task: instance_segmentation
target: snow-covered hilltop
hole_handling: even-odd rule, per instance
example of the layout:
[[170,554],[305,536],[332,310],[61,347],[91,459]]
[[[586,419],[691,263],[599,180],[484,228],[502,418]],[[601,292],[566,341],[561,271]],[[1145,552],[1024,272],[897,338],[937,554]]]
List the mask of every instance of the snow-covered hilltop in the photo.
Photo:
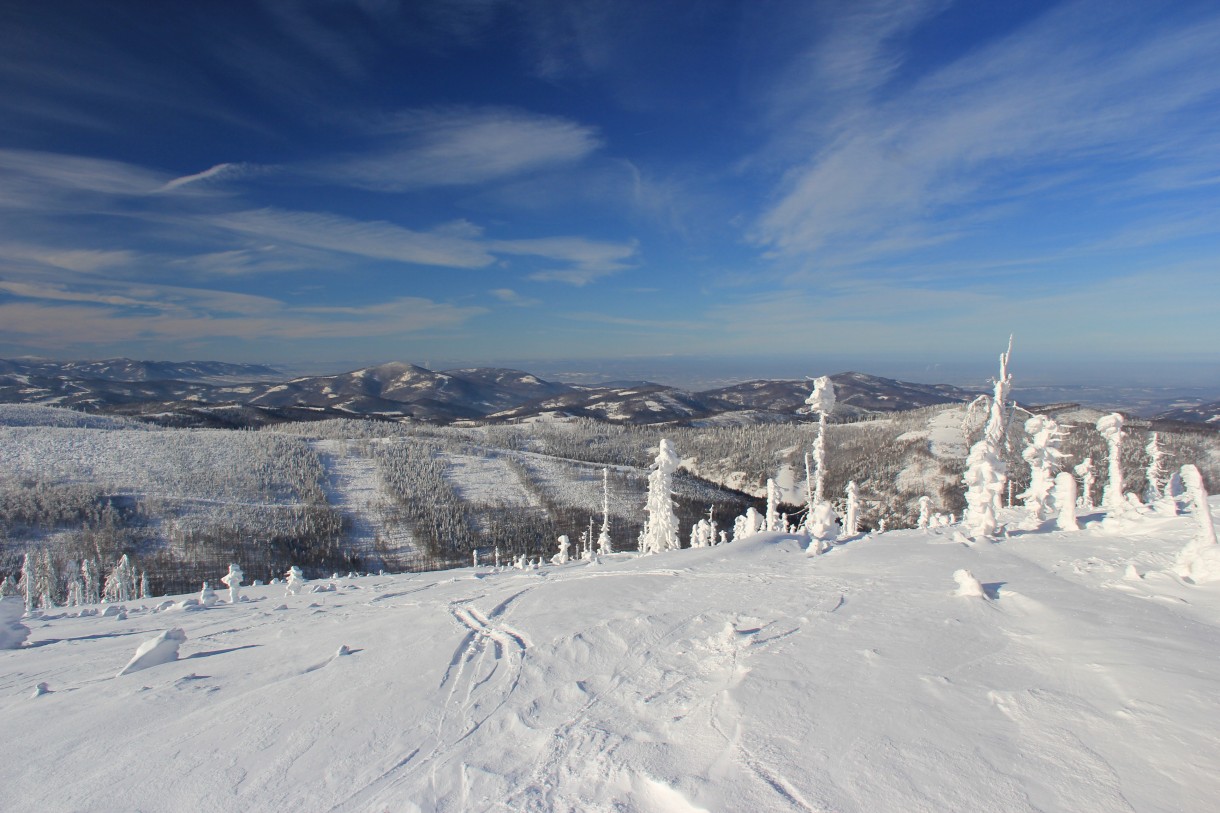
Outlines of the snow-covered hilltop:
[[[22,648],[0,652],[0,714],[10,735],[0,739],[0,778],[8,800],[38,811],[194,810],[206,805],[246,810],[829,811],[1209,811],[1220,789],[1213,758],[1220,752],[1220,585],[1188,583],[1174,573],[1175,557],[1199,532],[1195,515],[1144,517],[1115,529],[1088,511],[1084,531],[1014,533],[996,543],[963,544],[956,528],[889,532],[845,539],[821,556],[807,556],[805,537],[766,532],[730,545],[520,570],[487,567],[414,575],[314,580],[289,597],[282,586],[242,587],[245,602],[179,609],[180,600],[126,602],[124,618],[58,610],[25,620],[30,636]],[[140,644],[175,629],[185,638],[158,663],[118,677]],[[981,584],[985,597],[957,596],[957,570],[969,570]],[[1004,510],[999,520],[1019,526],[1024,509]]]

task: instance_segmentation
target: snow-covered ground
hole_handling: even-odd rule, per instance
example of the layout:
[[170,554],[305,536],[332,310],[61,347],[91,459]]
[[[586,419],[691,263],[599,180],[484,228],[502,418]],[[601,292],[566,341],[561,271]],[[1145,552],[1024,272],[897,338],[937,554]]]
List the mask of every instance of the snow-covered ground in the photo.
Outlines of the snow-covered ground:
[[343,440],[322,439],[310,441],[324,470],[324,486],[328,503],[340,511],[344,518],[344,547],[360,557],[370,569],[381,570],[387,565],[377,544],[380,540],[384,550],[396,551],[396,557],[409,557],[414,542],[411,534],[403,527],[382,522],[382,507],[390,499],[383,491],[375,460],[361,454],[359,443]]
[[[34,620],[23,648],[0,652],[0,780],[7,805],[25,810],[586,811],[1212,811],[1220,795],[1220,585],[1185,584],[1166,569],[1196,530],[1192,517],[1146,518],[1120,532],[1018,533],[998,543],[963,544],[956,529],[893,532],[847,542],[810,559],[798,538],[764,534],[732,545],[521,571],[484,569],[337,580],[335,590],[284,597],[284,587],[247,588],[250,602],[193,611],[130,603],[125,618],[56,611]],[[177,627],[186,632],[177,659],[116,678],[140,644]],[[955,597],[955,570],[973,571],[992,598]]]

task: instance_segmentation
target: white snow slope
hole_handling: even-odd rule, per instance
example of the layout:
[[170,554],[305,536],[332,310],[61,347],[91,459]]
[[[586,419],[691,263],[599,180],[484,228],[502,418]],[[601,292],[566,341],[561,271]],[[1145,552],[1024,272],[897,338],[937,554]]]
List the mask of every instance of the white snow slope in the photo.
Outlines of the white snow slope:
[[[522,571],[485,569],[338,580],[336,591],[283,597],[283,587],[246,588],[252,602],[192,611],[129,603],[126,620],[59,611],[26,621],[32,635],[21,649],[0,652],[0,786],[11,809],[47,811],[486,811],[1213,811],[1220,796],[1220,585],[1185,584],[1166,571],[1195,528],[1192,517],[1145,519],[1123,532],[1034,533],[969,545],[954,540],[955,529],[897,532],[847,541],[821,557],[806,558],[802,539],[767,533],[733,545]],[[141,643],[172,627],[186,632],[178,660],[115,678]],[[993,598],[956,598],[953,573],[971,570]],[[1123,577],[1131,562],[1145,578]]]

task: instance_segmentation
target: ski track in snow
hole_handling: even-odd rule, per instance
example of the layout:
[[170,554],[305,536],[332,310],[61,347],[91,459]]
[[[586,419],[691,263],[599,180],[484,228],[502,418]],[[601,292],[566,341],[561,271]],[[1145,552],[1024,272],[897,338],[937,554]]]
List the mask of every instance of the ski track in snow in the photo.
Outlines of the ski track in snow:
[[[27,621],[32,633],[25,649],[0,652],[0,713],[14,735],[0,741],[6,797],[38,811],[198,809],[202,805],[250,810],[411,811],[955,811],[1211,811],[1220,788],[1213,761],[1220,749],[1220,588],[1185,584],[1164,571],[1194,530],[1191,517],[1153,518],[1131,532],[1020,534],[999,542],[953,543],[955,527],[858,538],[811,559],[799,540],[768,534],[728,546],[639,557],[629,554],[531,571],[479,569],[335,580],[336,591],[284,597],[282,586],[247,588],[248,602],[191,612],[129,604],[127,620],[57,611]],[[140,643],[173,626],[187,630],[179,660],[113,678]],[[955,569],[968,568],[983,582],[991,600],[952,596]],[[1133,560],[1145,577],[1122,578]],[[31,698],[39,681],[52,691]]]

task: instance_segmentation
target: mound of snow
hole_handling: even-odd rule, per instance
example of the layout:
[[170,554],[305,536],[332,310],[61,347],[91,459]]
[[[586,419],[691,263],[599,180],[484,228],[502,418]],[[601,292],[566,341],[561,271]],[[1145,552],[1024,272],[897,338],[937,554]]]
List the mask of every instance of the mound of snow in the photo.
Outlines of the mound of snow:
[[173,628],[164,632],[140,645],[129,662],[117,675],[120,676],[178,660],[179,646],[186,641],[186,633],[180,628]]
[[18,597],[7,597],[0,599],[0,649],[16,649],[24,643],[30,634],[30,629],[20,622],[24,612],[24,603]]

